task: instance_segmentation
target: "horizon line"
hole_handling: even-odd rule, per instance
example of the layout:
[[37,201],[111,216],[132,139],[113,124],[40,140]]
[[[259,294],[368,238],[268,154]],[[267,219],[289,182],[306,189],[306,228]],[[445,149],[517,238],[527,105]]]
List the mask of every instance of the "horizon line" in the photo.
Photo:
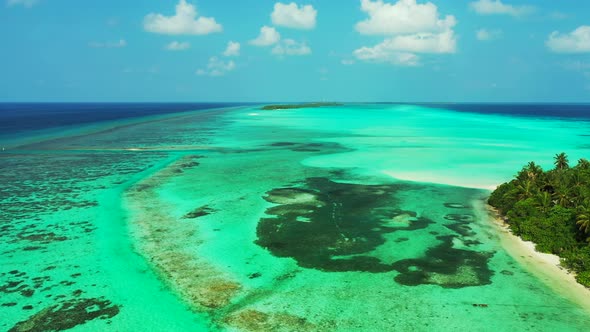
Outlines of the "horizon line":
[[549,105],[568,104],[576,104],[581,105],[586,104],[590,105],[590,101],[0,101],[0,104],[296,104],[319,103],[363,104],[499,104],[545,104]]

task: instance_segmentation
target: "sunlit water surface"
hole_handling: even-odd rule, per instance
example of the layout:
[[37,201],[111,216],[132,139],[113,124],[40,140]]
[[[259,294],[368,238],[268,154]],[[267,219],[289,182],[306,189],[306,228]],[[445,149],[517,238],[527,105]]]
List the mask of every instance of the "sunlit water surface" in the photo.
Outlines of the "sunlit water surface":
[[566,151],[572,161],[589,155],[590,124],[582,119],[475,113],[412,105],[347,105],[334,107],[265,111],[253,106],[198,111],[96,123],[67,127],[68,137],[57,131],[44,133],[44,140],[33,142],[28,133],[3,138],[2,146],[10,147],[0,153],[0,329],[20,331],[38,330],[123,331],[139,330],[178,331],[410,331],[585,331],[590,324],[590,313],[523,266],[501,246],[499,231],[482,208],[490,189],[507,180],[524,164],[533,159],[548,168],[555,153]]

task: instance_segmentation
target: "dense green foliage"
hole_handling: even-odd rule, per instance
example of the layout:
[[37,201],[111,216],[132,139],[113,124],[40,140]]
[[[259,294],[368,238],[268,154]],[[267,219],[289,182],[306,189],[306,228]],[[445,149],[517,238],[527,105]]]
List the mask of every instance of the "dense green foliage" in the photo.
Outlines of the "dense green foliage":
[[283,104],[267,105],[262,107],[261,109],[264,110],[277,110],[292,109],[309,108],[313,108],[333,106],[339,106],[344,105],[340,103],[326,102],[316,102],[314,103],[292,104]]
[[555,169],[545,171],[533,161],[529,163],[518,172],[515,179],[499,186],[491,195],[488,202],[504,216],[512,232],[526,240],[533,241],[539,251],[555,254],[561,257],[563,265],[577,273],[577,281],[590,288],[590,162],[585,159],[580,159],[575,167],[570,167],[568,157],[564,152],[555,156]]

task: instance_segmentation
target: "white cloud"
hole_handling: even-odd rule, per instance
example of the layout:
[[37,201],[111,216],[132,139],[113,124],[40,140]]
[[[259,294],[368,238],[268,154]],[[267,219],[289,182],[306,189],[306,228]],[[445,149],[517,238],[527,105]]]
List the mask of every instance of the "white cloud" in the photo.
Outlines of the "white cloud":
[[399,52],[391,51],[378,45],[372,48],[365,47],[358,49],[354,51],[354,55],[360,60],[372,62],[383,62],[392,64],[396,65],[407,66],[415,66],[419,65],[419,58],[416,54],[404,52]]
[[307,29],[305,30],[313,29],[316,25],[317,12],[312,5],[303,5],[300,7],[294,2],[287,4],[277,2],[271,15],[271,18],[274,25],[298,29]]
[[562,12],[556,11],[554,11],[549,14],[549,18],[550,18],[554,20],[563,20],[568,18],[570,16],[567,14]]
[[227,61],[223,61],[216,57],[211,57],[206,68],[197,70],[196,74],[202,76],[206,76],[217,77],[222,76],[234,70],[236,66],[233,60]]
[[353,52],[354,57],[359,60],[373,62],[381,62],[405,66],[416,66],[420,64],[420,56],[416,53],[429,53],[433,54],[454,53],[456,49],[456,39],[453,29],[457,22],[453,15],[448,15],[443,18],[439,13],[437,6],[430,2],[419,4],[414,0],[399,0],[394,3],[388,3],[381,0],[361,0],[361,10],[367,13],[369,17],[365,20],[357,23],[356,28],[359,33],[370,35],[384,35],[388,37],[373,47],[363,46]]
[[590,53],[590,26],[581,26],[569,33],[560,33],[557,31],[553,31],[549,36],[546,42],[546,46],[552,51],[558,53]]
[[307,55],[311,54],[311,48],[304,42],[297,42],[292,39],[286,39],[282,41],[272,49],[272,54],[283,56],[284,55],[294,55],[298,56]]
[[190,43],[188,42],[183,42],[173,41],[166,45],[165,49],[171,51],[181,51],[186,50],[190,48]]
[[452,30],[448,30],[441,33],[420,33],[409,35],[402,35],[393,37],[385,40],[382,45],[391,50],[398,51],[418,53],[454,53],[456,50],[456,40]]
[[126,40],[122,39],[121,40],[114,42],[98,42],[94,41],[89,43],[88,46],[94,48],[122,48],[127,46],[127,44]]
[[502,15],[521,16],[529,14],[535,10],[535,7],[527,5],[516,6],[505,4],[500,0],[480,0],[469,3],[469,7],[477,13],[483,15]]
[[187,3],[186,0],[180,0],[176,7],[176,11],[174,16],[165,16],[161,14],[153,13],[148,14],[144,19],[144,29],[150,32],[162,34],[175,35],[187,34],[188,35],[204,35],[222,31],[222,26],[215,21],[216,18],[199,16],[194,5]]
[[223,55],[228,57],[231,56],[239,56],[240,54],[240,50],[241,46],[240,43],[231,41],[229,41],[225,50],[223,53]]
[[385,35],[408,34],[427,32],[435,32],[447,30],[451,28],[456,24],[456,20],[454,16],[450,15],[445,16],[444,19],[439,18],[438,8],[432,3],[419,4],[414,0],[400,0],[393,4],[382,1],[361,0],[361,10],[369,15],[367,19],[356,24],[356,30],[362,34],[371,35]]
[[343,59],[342,61],[341,59],[341,64],[349,66],[349,65],[353,65],[355,62],[354,60],[350,59]]
[[502,31],[500,30],[490,30],[483,28],[476,31],[476,38],[481,41],[488,41],[500,38],[502,35]]
[[354,51],[353,54],[357,59],[367,61],[392,63],[397,65],[414,66],[419,65],[420,57],[414,53],[454,53],[456,49],[456,42],[452,30],[448,30],[440,34],[428,33],[424,33],[408,35],[401,35],[386,39],[382,42],[372,47],[362,47]]
[[37,4],[40,1],[38,0],[7,0],[7,6],[11,7],[12,6],[22,5],[23,6],[26,8],[30,8]]
[[[236,63],[232,60],[225,61],[216,56],[212,56],[214,57],[210,57],[206,68],[198,69],[196,72],[197,75],[202,76],[207,76],[216,77],[223,76],[228,73],[232,71],[236,68]],[[240,56],[240,51],[241,45],[237,42],[229,41],[223,55],[227,57],[234,56]]]
[[269,46],[275,44],[279,41],[281,37],[279,32],[277,32],[275,28],[267,26],[263,26],[260,30],[259,36],[255,39],[250,41],[249,43],[256,46]]

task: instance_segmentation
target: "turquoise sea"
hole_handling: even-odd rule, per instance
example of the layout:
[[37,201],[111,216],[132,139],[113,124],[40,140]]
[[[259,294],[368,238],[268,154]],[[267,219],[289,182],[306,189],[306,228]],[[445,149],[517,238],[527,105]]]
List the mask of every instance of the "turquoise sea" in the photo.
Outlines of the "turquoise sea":
[[590,325],[590,307],[562,287],[560,280],[541,276],[504,245],[502,232],[484,207],[486,198],[495,186],[510,179],[523,165],[533,160],[550,169],[554,154],[565,151],[572,160],[590,157],[590,105],[418,104],[357,104],[284,110],[262,110],[260,105],[97,104],[91,105],[3,105],[0,113],[0,330],[17,331],[423,331],[586,331]]

